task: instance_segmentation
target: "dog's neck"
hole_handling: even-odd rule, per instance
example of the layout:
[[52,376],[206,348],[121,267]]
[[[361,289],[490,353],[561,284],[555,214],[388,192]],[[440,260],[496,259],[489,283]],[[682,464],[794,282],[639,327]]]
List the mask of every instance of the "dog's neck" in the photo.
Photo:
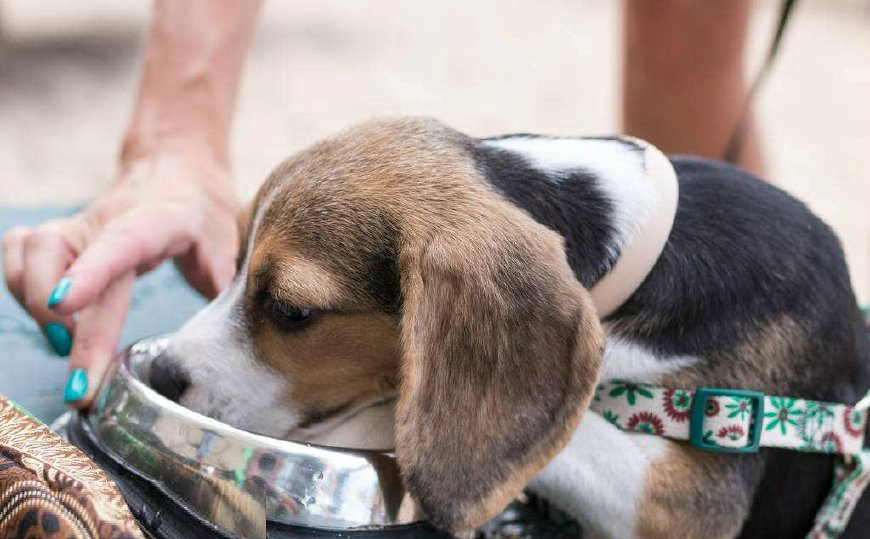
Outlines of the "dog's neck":
[[654,266],[668,238],[677,207],[677,179],[670,161],[656,148],[641,140],[629,138],[553,138],[518,135],[480,141],[472,150],[472,154],[486,177],[494,187],[512,202],[528,211],[536,220],[560,233],[565,239],[566,256],[579,281],[589,290],[602,319],[612,313],[634,293]]

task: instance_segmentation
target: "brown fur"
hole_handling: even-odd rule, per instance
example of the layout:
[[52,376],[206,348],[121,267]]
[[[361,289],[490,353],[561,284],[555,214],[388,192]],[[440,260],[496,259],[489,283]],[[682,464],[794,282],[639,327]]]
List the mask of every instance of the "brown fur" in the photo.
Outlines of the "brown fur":
[[796,361],[806,356],[807,333],[793,320],[785,315],[765,326],[757,329],[750,338],[732,350],[712,355],[709,360],[664,378],[660,383],[669,387],[694,387],[705,386],[738,388],[750,390],[763,390],[772,394],[804,393],[803,385],[813,385],[811,378],[803,379]]
[[590,400],[599,368],[604,339],[591,301],[568,267],[561,238],[498,195],[481,177],[461,145],[461,135],[431,120],[404,120],[364,124],[325,141],[283,163],[258,193],[254,249],[248,269],[248,317],[260,322],[258,294],[269,293],[289,303],[326,311],[312,326],[297,332],[283,331],[268,323],[252,323],[256,354],[291,379],[291,398],[316,413],[364,402],[384,391],[383,379],[399,379],[396,437],[398,461],[408,488],[429,518],[441,527],[456,532],[474,528],[495,515],[570,438]]
[[[644,496],[637,510],[638,520],[635,534],[641,539],[669,539],[675,537],[731,538],[738,535],[750,510],[749,498],[744,495],[746,488],[739,474],[728,473],[740,464],[730,455],[718,455],[695,449],[684,444],[669,442],[666,455],[653,463],[647,471],[644,483]],[[759,455],[753,455],[749,459],[760,461]]]
[[323,413],[374,400],[390,394],[395,386],[398,363],[398,329],[392,319],[384,315],[354,314],[350,315],[327,315],[303,334],[288,335],[266,330],[254,336],[257,356],[292,381],[287,397],[312,413]]

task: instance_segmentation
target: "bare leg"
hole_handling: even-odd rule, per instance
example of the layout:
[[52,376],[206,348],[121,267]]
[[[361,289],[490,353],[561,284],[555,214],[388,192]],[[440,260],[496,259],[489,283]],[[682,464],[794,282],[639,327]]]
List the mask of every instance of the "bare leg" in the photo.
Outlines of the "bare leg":
[[[752,0],[625,0],[624,5],[624,86],[622,106],[624,133],[648,140],[666,152],[691,154],[721,159],[741,112],[747,86],[745,78],[744,48]],[[737,164],[761,177],[765,171],[758,136],[751,115]]]

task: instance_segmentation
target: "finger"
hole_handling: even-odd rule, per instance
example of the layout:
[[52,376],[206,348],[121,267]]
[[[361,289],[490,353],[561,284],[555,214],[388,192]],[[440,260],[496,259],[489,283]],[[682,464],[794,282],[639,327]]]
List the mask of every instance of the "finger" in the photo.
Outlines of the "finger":
[[200,295],[210,299],[214,296],[215,288],[209,276],[203,267],[200,265],[194,250],[193,250],[175,259],[175,264],[186,280]]
[[56,313],[71,314],[95,302],[104,292],[112,282],[138,268],[151,266],[159,259],[175,256],[184,250],[190,242],[189,228],[170,213],[164,212],[145,211],[130,213],[112,222],[84,251],[64,274],[71,284],[65,297],[53,306]]
[[40,326],[54,351],[59,355],[64,356],[69,354],[71,347],[73,322],[71,318],[54,312],[48,307],[49,299],[55,289],[60,277],[73,258],[73,252],[60,234],[51,227],[40,227],[28,234],[23,241],[23,268],[22,272],[24,305]]
[[176,258],[176,263],[190,284],[200,293],[210,299],[216,296],[228,286],[236,274],[236,259],[239,249],[240,237],[238,225],[236,219],[229,219],[226,214],[219,214],[208,220],[210,227],[208,231],[201,230],[197,236],[199,240],[194,247],[180,257]]
[[7,287],[15,298],[21,305],[26,307],[25,303],[24,272],[24,244],[26,237],[30,234],[30,229],[26,227],[14,227],[7,230],[3,238],[3,259],[4,277]]
[[223,253],[215,255],[210,262],[210,271],[215,288],[214,293],[215,297],[221,292],[228,287],[230,283],[236,275],[236,264],[237,248],[230,253]]
[[80,312],[77,322],[75,340],[70,359],[70,374],[64,394],[64,400],[74,407],[83,408],[89,406],[97,394],[114,355],[115,348],[123,327],[130,302],[136,273],[130,271],[111,283],[95,302]]
[[209,255],[203,252],[203,248],[197,247],[176,259],[176,264],[189,283],[201,294],[207,298],[211,299],[215,297],[229,285],[236,273],[235,262],[235,253],[230,250]]

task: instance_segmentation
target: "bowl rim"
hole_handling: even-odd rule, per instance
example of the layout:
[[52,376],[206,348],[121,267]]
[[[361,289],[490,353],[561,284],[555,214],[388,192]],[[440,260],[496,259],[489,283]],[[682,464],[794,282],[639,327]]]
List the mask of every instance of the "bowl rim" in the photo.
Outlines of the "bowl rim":
[[[131,357],[137,353],[135,349],[137,345],[154,343],[171,338],[172,334],[168,333],[141,338],[125,348],[117,355],[119,361],[113,361],[114,367],[107,374],[104,380],[120,375],[124,376],[125,380],[141,394],[162,407],[214,431],[218,431],[223,435],[229,435],[240,440],[249,440],[260,445],[268,445],[277,449],[290,450],[295,447],[323,450],[336,453],[356,455],[376,455],[396,459],[395,449],[371,449],[349,448],[278,438],[249,431],[223,422],[192,410],[163,396],[144,382],[130,366]],[[98,391],[98,396],[103,392],[103,386]]]
[[[94,404],[81,421],[99,450],[110,455],[125,467],[154,483],[168,496],[192,508],[201,518],[217,523],[212,500],[225,498],[228,492],[248,500],[243,507],[262,507],[263,522],[342,532],[363,529],[389,530],[425,521],[416,504],[407,491],[394,452],[327,446],[270,437],[238,428],[191,410],[162,396],[145,382],[147,364],[165,350],[172,334],[164,334],[139,340],[121,351],[104,380]],[[243,537],[260,537],[259,527],[238,523],[238,516],[226,521],[226,510],[220,527]],[[261,467],[259,459],[270,453],[281,466]]]

